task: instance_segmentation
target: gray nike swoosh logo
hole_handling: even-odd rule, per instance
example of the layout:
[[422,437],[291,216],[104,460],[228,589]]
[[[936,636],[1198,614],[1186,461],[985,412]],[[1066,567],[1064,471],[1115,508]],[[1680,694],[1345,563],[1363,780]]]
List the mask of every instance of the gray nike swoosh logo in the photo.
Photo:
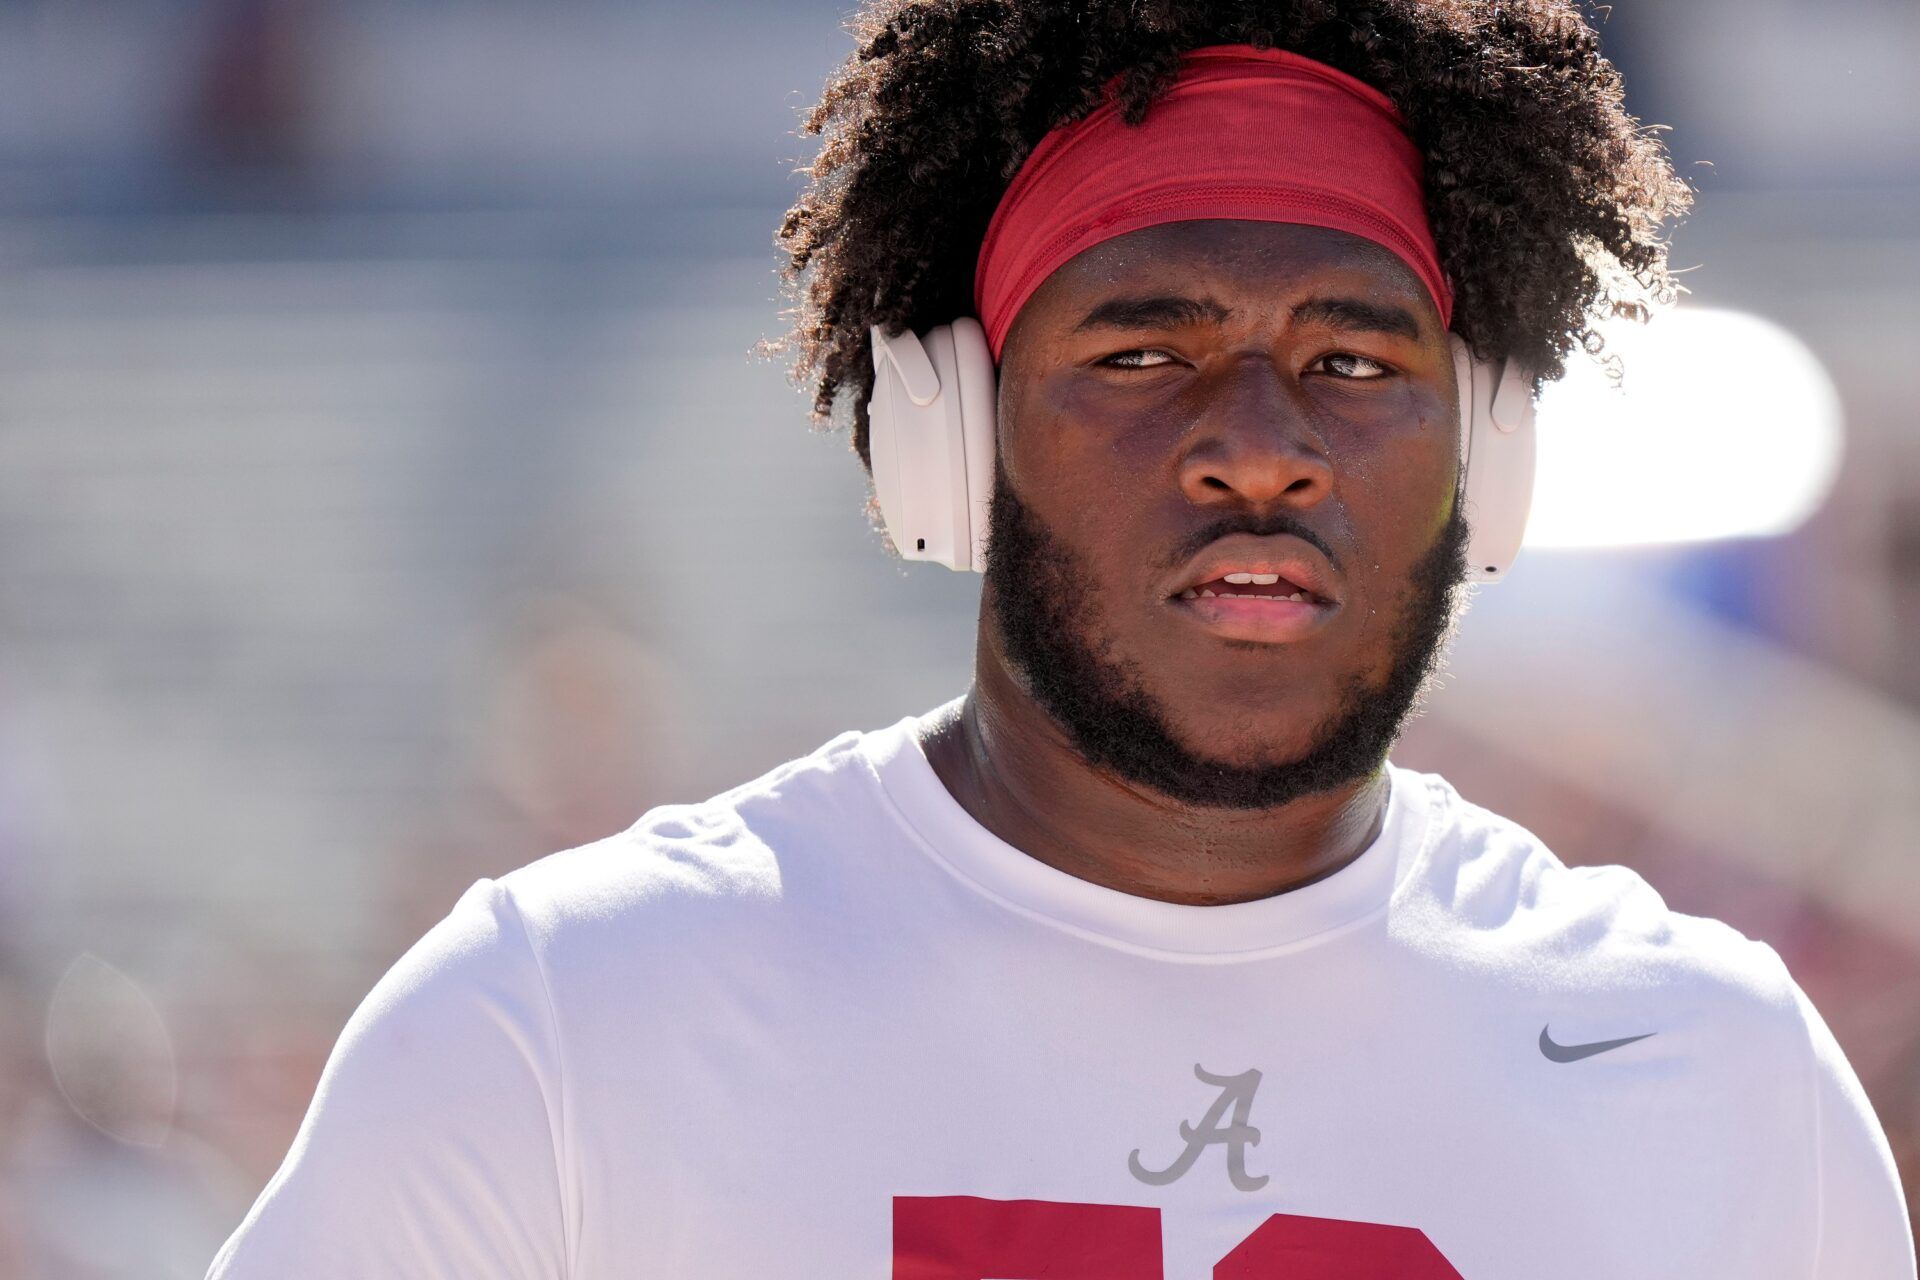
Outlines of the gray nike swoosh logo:
[[1556,1063],[1571,1063],[1646,1039],[1656,1033],[1645,1033],[1640,1035],[1583,1044],[1563,1045],[1555,1042],[1551,1037],[1547,1026],[1543,1026],[1539,1039],[1539,1051],[1548,1059]]

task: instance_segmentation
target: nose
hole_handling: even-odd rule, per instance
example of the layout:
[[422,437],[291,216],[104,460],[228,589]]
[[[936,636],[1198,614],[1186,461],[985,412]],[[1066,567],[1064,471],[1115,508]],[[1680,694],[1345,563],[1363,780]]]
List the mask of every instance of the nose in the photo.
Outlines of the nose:
[[1240,505],[1305,509],[1323,500],[1333,490],[1333,470],[1324,445],[1311,423],[1311,412],[1293,379],[1263,353],[1235,360],[1185,442],[1186,449],[1179,466],[1180,485],[1188,500],[1203,506]]

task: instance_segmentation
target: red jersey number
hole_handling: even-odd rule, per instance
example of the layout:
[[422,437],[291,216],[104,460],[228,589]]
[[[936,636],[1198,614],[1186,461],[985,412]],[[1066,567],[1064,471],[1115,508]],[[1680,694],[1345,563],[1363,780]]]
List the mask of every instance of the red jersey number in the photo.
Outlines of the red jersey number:
[[[893,1280],[1164,1280],[1159,1209],[1025,1200],[998,1201],[972,1197],[895,1197]],[[1422,1232],[1408,1227],[1273,1214],[1214,1267],[1214,1280],[1379,1280],[1464,1280]]]
[[1164,1280],[1159,1209],[1139,1207],[1047,1202],[1034,1200],[999,1201],[970,1197],[895,1197],[893,1280]]

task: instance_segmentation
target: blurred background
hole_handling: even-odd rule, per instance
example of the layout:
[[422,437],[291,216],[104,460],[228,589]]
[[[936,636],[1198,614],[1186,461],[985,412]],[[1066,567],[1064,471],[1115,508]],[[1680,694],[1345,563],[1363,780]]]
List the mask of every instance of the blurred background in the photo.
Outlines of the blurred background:
[[[757,0],[655,6],[591,0],[0,0],[0,1278],[197,1277],[284,1154],[339,1026],[376,977],[475,879],[624,828],[652,803],[702,798],[853,727],[876,727],[958,695],[968,682],[977,581],[885,557],[862,515],[865,483],[842,438],[808,431],[802,397],[750,347],[781,332],[772,233],[811,152],[796,119],[849,48],[845,3]],[[1920,7],[1907,0],[1620,0],[1601,25],[1638,117],[1662,125],[1700,200],[1675,249],[1696,306],[1765,320],[1826,380],[1825,446],[1798,443],[1774,358],[1735,371],[1760,397],[1707,399],[1696,420],[1610,450],[1616,462],[1540,499],[1620,518],[1805,480],[1793,512],[1653,546],[1534,548],[1467,615],[1446,683],[1395,755],[1537,831],[1568,861],[1635,866],[1680,910],[1717,915],[1778,948],[1832,1024],[1871,1091],[1913,1187],[1920,1183],[1920,368]],[[1704,469],[1671,467],[1692,426],[1719,433]]]

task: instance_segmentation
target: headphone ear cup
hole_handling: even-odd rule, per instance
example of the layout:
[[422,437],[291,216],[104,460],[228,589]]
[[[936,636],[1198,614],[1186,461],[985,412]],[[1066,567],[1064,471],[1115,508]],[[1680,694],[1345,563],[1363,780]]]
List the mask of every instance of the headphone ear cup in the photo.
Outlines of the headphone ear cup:
[[909,489],[911,466],[902,453],[911,451],[911,440],[920,426],[926,405],[914,403],[917,399],[928,401],[928,385],[937,396],[937,378],[917,336],[906,330],[889,338],[878,325],[869,330],[874,382],[867,404],[869,469],[887,536],[903,556],[916,559],[914,544],[907,535],[914,524],[915,503]]
[[890,538],[904,559],[933,561],[961,571],[981,566],[993,472],[995,377],[990,353],[978,321],[965,317],[935,328],[921,338],[907,331],[889,337],[876,326],[870,333],[876,381],[868,405],[869,455],[877,500]]
[[960,424],[964,465],[967,563],[953,567],[984,571],[997,445],[997,374],[983,327],[972,317],[958,317],[951,326],[960,402]]
[[1530,510],[1536,461],[1532,377],[1514,361],[1476,361],[1460,336],[1449,335],[1459,390],[1462,472],[1459,494],[1470,530],[1466,552],[1469,579],[1490,582],[1502,579],[1520,550]]

